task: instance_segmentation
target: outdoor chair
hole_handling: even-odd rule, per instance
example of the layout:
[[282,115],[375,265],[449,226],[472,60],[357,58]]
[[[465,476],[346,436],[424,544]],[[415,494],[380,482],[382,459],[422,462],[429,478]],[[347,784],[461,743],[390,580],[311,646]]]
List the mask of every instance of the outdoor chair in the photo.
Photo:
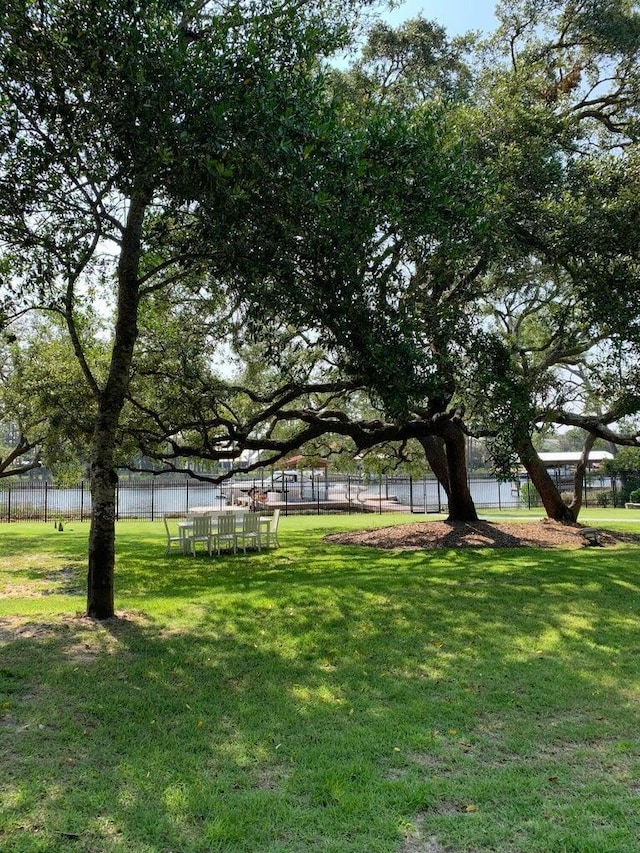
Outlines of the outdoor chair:
[[273,541],[273,547],[279,547],[279,544],[277,534],[281,509],[278,508],[274,510],[272,515],[260,516],[260,525],[266,535],[266,546],[270,548]]
[[220,555],[222,546],[233,547],[234,554],[237,553],[237,542],[236,519],[235,513],[230,512],[218,515],[217,520],[217,529],[213,533],[213,546],[216,549],[217,555]]
[[250,512],[244,514],[242,521],[242,526],[238,533],[238,539],[246,555],[247,543],[251,543],[261,551],[261,528],[260,517],[258,513]]
[[180,530],[175,535],[171,532],[168,521],[168,516],[163,514],[163,520],[166,533],[166,553],[170,553],[172,546],[175,542],[178,546],[179,550],[184,551],[184,545],[183,536]]
[[192,526],[186,535],[189,551],[194,557],[196,553],[196,543],[201,542],[206,543],[207,551],[210,557],[212,553],[212,520],[210,516],[199,517],[195,516],[192,520]]

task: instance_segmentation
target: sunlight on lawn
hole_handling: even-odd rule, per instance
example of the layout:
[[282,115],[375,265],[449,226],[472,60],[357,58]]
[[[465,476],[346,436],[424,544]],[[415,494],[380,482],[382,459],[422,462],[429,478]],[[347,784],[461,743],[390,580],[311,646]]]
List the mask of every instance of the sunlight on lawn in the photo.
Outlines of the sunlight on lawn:
[[[38,524],[0,528],[0,692],[0,846],[4,853],[67,853],[72,848],[100,853],[207,853],[211,851],[400,853],[408,837],[420,853],[432,844],[455,851],[630,853],[640,835],[637,799],[640,769],[637,706],[640,695],[639,620],[635,596],[640,585],[638,546],[568,551],[526,549],[389,552],[327,544],[322,536],[340,529],[357,529],[360,517],[283,519],[280,550],[219,559],[165,554],[162,524],[127,522],[118,527],[117,610],[127,617],[102,624],[81,619],[87,526],[71,524],[56,536]],[[376,516],[367,526],[407,520]]]

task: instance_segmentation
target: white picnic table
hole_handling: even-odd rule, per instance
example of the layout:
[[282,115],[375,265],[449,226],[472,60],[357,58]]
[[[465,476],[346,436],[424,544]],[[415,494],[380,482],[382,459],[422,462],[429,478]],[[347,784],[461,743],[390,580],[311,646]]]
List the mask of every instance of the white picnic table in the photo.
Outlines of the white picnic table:
[[[236,526],[241,525],[243,517],[252,511],[248,506],[244,505],[218,506],[198,506],[192,507],[188,510],[186,519],[178,522],[178,526],[182,549],[185,554],[189,548],[189,530],[193,528],[193,517],[207,517],[216,518],[223,514],[232,513],[236,516]],[[271,518],[268,516],[260,516],[260,524],[266,534],[267,544],[270,540]]]
[[214,506],[195,506],[188,509],[187,516],[209,516],[213,517],[222,514],[222,513],[233,512],[241,516],[250,511],[248,506],[244,505],[232,505],[224,506],[216,505]]

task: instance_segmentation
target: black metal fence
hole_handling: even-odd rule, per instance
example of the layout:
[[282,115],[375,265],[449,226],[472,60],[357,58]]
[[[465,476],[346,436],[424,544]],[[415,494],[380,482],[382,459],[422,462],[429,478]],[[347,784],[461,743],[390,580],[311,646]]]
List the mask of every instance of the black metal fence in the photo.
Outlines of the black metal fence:
[[[194,507],[246,502],[251,501],[250,490],[255,489],[255,499],[267,509],[280,508],[283,514],[365,513],[403,512],[408,513],[438,513],[447,511],[447,496],[435,478],[331,476],[302,473],[271,472],[261,477],[231,479],[218,486],[191,480],[178,481],[155,478],[119,482],[116,508],[117,518],[158,519],[164,515],[183,516]],[[25,480],[16,482],[0,481],[0,522],[27,520],[52,521],[89,519],[91,515],[91,498],[88,482],[81,482],[74,486],[59,487],[51,482]],[[477,509],[525,509],[537,505],[537,494],[526,480],[502,483],[489,476],[472,475],[468,481]],[[587,484],[585,505],[596,505],[603,488]]]

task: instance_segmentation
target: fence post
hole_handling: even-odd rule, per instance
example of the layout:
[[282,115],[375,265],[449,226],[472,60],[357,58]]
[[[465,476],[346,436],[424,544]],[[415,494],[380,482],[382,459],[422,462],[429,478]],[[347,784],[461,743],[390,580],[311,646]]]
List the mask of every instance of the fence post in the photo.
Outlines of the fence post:
[[44,522],[47,523],[48,519],[48,483],[45,479],[44,484]]
[[409,477],[409,497],[410,511],[413,515],[413,479],[411,475]]
[[497,483],[498,491],[498,506],[500,512],[502,508],[501,505],[501,482],[499,479]]
[[151,481],[151,519],[152,523],[155,519],[154,518],[154,503],[155,493],[154,486],[155,482],[153,478]]
[[11,520],[11,487],[9,484],[8,491],[8,521],[10,524]]
[[185,511],[185,515],[189,514],[188,513],[189,507],[189,479],[188,476],[185,482],[186,484],[185,496],[186,504]]

